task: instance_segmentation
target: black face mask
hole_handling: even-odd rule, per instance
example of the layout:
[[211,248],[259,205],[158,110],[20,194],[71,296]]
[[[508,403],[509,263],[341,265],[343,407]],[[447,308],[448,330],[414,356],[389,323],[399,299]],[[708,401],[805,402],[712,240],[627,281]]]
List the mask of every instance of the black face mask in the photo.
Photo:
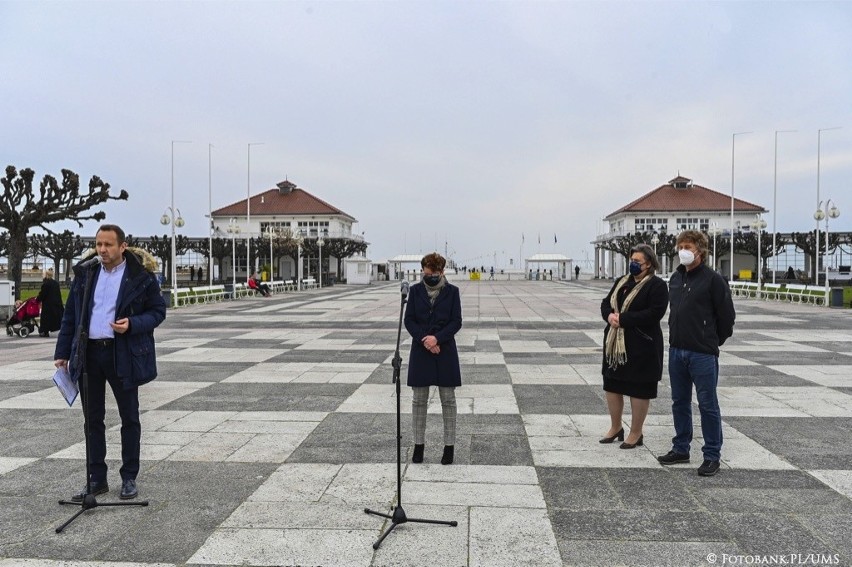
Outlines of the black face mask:
[[441,280],[441,275],[423,275],[423,282],[427,285],[431,287],[435,287],[439,284]]

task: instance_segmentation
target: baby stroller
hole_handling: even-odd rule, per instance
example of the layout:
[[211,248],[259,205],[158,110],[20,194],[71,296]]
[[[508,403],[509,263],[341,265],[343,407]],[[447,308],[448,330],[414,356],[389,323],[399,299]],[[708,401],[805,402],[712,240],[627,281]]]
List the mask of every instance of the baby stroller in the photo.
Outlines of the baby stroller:
[[14,314],[9,318],[6,324],[6,331],[8,336],[16,334],[23,339],[35,331],[35,328],[39,326],[39,319],[41,308],[41,304],[35,296],[23,302],[16,310]]

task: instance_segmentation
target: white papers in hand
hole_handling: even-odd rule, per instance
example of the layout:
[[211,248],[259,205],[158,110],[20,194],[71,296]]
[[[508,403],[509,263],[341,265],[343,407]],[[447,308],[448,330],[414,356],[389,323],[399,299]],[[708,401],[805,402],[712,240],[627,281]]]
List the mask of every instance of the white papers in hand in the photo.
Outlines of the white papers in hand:
[[58,367],[53,376],[53,380],[63,397],[70,407],[76,398],[79,392],[78,385],[72,380],[71,376],[66,367]]

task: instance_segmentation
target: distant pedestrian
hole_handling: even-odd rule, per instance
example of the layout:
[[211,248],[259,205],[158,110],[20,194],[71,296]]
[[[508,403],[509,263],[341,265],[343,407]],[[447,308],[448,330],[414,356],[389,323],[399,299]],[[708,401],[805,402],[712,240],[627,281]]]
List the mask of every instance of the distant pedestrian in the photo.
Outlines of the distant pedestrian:
[[41,310],[39,322],[39,336],[44,337],[49,337],[49,332],[60,330],[64,309],[61,292],[59,284],[55,281],[50,273],[46,273],[39,293],[37,299],[41,304]]
[[575,280],[579,280],[580,268],[579,266],[575,266],[574,270],[575,272]]
[[190,271],[190,280],[191,282],[195,280],[195,267],[193,266],[191,266]]
[[197,274],[198,278],[198,282],[201,283],[203,280],[203,268],[199,266]]

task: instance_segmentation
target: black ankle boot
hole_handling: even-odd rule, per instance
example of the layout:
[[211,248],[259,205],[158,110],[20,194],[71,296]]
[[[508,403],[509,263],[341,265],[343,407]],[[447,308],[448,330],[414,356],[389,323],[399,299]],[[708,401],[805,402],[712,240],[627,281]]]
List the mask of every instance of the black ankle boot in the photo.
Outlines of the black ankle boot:
[[441,460],[441,464],[444,465],[452,464],[454,459],[454,446],[450,445],[446,445],[444,448],[443,453]]
[[423,461],[425,444],[415,444],[412,459],[412,463],[422,463]]

